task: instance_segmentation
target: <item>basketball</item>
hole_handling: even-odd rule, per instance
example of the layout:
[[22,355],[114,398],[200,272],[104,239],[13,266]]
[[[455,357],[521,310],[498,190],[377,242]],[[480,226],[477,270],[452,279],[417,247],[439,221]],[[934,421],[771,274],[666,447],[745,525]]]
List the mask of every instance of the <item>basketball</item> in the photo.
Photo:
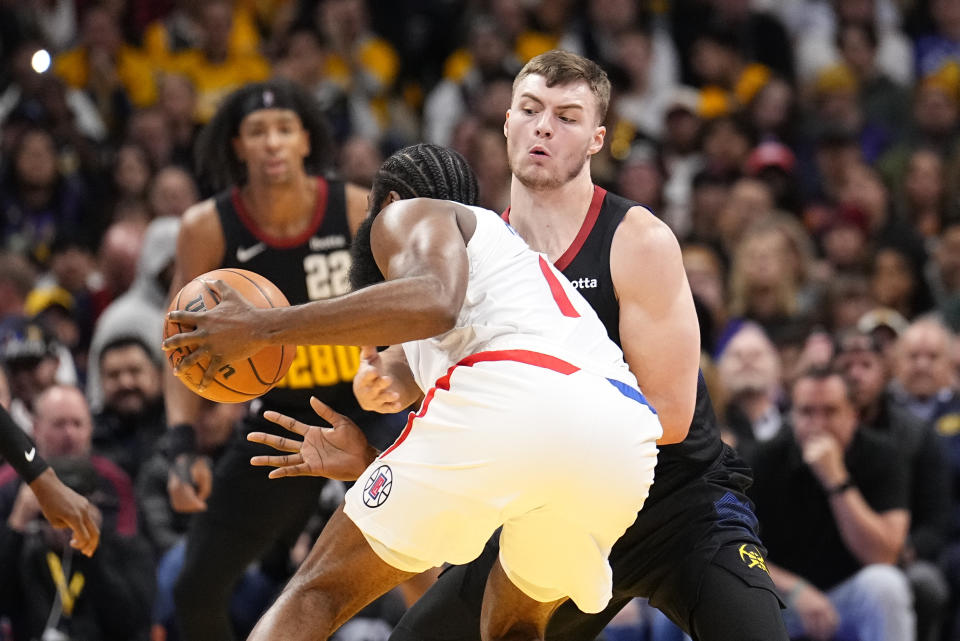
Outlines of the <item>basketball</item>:
[[[243,361],[230,363],[221,367],[210,384],[202,391],[197,388],[210,359],[203,359],[178,377],[189,388],[199,395],[216,402],[227,403],[239,403],[253,399],[267,392],[284,377],[296,354],[296,345],[278,345],[266,347]],[[241,269],[227,268],[210,271],[199,276],[188,283],[174,296],[168,311],[180,310],[194,312],[207,310],[219,304],[219,297],[206,281],[221,280],[235,290],[252,305],[260,308],[281,307],[290,305],[285,296],[271,281],[256,273]],[[163,334],[164,340],[172,335],[193,330],[193,326],[166,320]],[[176,367],[181,358],[193,351],[188,347],[181,347],[168,352],[167,357],[171,366]]]

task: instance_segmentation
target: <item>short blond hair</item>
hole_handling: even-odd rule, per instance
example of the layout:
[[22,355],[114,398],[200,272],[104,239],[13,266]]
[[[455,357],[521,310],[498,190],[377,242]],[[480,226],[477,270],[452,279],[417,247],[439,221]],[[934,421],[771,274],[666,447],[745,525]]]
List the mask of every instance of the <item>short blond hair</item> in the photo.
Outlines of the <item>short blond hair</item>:
[[596,100],[598,113],[598,123],[605,119],[610,100],[611,84],[605,71],[594,61],[565,50],[552,50],[534,57],[528,61],[516,76],[513,85],[514,92],[521,81],[531,75],[543,76],[548,87],[584,81],[588,85]]

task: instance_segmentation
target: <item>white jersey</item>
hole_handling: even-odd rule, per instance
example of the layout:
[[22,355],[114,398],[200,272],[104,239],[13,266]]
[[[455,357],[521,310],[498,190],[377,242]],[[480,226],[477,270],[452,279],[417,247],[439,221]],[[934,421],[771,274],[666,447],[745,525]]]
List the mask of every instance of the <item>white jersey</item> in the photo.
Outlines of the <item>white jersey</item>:
[[469,207],[476,217],[476,230],[467,245],[469,277],[465,298],[454,328],[436,337],[402,344],[406,357],[418,385],[426,391],[454,365],[466,357],[481,352],[504,350],[529,350],[557,357],[592,373],[636,386],[636,381],[625,364],[621,350],[609,338],[605,328],[590,305],[544,255],[532,251],[513,229],[494,212],[480,207]]

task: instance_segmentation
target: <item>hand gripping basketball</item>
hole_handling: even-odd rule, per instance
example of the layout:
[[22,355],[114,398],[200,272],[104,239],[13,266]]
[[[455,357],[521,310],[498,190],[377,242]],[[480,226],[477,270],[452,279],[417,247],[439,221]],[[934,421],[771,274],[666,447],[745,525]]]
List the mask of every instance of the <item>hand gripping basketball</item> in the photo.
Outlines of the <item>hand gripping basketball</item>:
[[291,453],[286,455],[264,455],[252,457],[250,463],[255,466],[276,467],[268,475],[273,479],[294,476],[322,476],[336,480],[354,481],[379,454],[367,441],[361,430],[348,418],[336,412],[315,397],[311,397],[311,406],[320,418],[329,423],[332,427],[324,427],[308,425],[275,411],[264,412],[264,418],[302,436],[303,440],[292,439],[262,432],[251,432],[246,436],[249,441],[264,444],[280,451]]
[[165,323],[163,347],[177,376],[189,387],[202,396],[218,402],[243,402],[265,393],[284,376],[295,354],[295,346],[270,345],[257,338],[258,308],[287,306],[287,299],[270,281],[252,272],[235,269],[219,269],[200,276],[186,284],[172,301]]

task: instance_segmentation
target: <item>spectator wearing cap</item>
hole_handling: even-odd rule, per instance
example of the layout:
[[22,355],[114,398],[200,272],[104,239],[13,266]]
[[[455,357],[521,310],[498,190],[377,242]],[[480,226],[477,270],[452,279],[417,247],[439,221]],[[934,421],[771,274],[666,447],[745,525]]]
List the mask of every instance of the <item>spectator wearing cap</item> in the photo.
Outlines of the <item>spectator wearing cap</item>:
[[892,441],[909,471],[911,520],[909,534],[899,563],[906,573],[914,592],[919,640],[936,641],[945,618],[949,590],[946,580],[937,564],[944,549],[949,528],[950,500],[947,462],[941,450],[941,442],[931,424],[908,414],[896,404],[887,388],[890,378],[889,368],[880,343],[872,335],[854,329],[838,335],[835,365],[850,381],[858,410],[862,429],[875,432]]
[[780,404],[783,399],[780,355],[761,327],[753,323],[744,323],[740,328],[727,342],[717,361],[719,380],[727,401],[725,422],[734,442],[738,448],[757,442],[768,441],[776,437],[785,421]]
[[761,179],[769,185],[776,208],[794,213],[799,213],[800,209],[799,195],[794,177],[794,170],[796,162],[795,155],[789,147],[779,141],[769,140],[756,146],[747,158],[744,169],[747,175]]
[[38,323],[21,319],[15,324],[9,324],[0,340],[0,358],[9,375],[10,392],[12,398],[10,412],[22,429],[29,434],[33,434],[33,421],[34,405],[37,398],[43,391],[57,382],[58,369],[60,365],[59,347],[45,328]]
[[36,399],[35,441],[37,454],[47,459],[65,483],[87,498],[102,512],[101,543],[92,558],[74,555],[66,544],[69,535],[50,529],[42,519],[38,505],[28,487],[8,468],[0,469],[0,567],[4,577],[0,585],[0,611],[11,619],[14,639],[99,639],[105,641],[146,641],[149,624],[149,613],[154,591],[154,568],[149,546],[137,533],[137,511],[131,481],[117,466],[91,453],[92,418],[82,393],[74,386],[52,385]]
[[876,307],[864,313],[857,321],[856,327],[861,333],[870,334],[880,345],[885,356],[889,363],[893,363],[893,348],[898,338],[908,327],[909,323],[904,317],[894,310],[884,307]]
[[783,429],[774,440],[758,444],[748,459],[755,473],[750,492],[768,551],[767,567],[785,602],[784,620],[791,638],[852,638],[876,641],[912,641],[915,637],[915,617],[908,580],[895,564],[904,547],[910,520],[907,469],[892,444],[872,431],[860,429],[850,384],[836,371],[816,368],[801,375],[793,386],[791,396],[790,429]]

